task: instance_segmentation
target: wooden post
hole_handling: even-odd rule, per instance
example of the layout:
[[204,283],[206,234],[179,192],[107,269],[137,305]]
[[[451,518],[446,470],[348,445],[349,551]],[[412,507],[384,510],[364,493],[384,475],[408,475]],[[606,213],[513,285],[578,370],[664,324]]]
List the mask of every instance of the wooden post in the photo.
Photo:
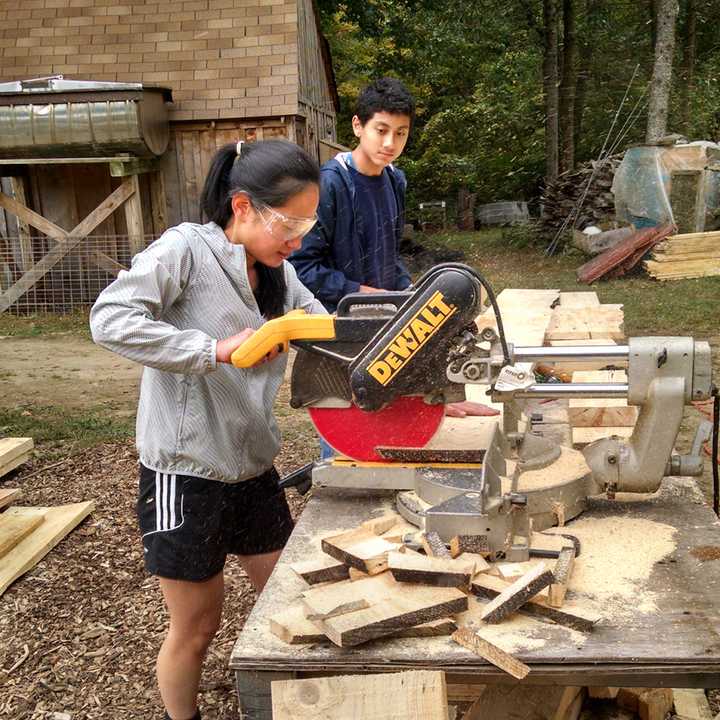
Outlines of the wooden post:
[[167,218],[167,207],[164,182],[164,177],[162,171],[156,171],[148,175],[150,183],[153,225],[153,233],[158,236],[166,230],[168,225]]
[[130,175],[122,178],[122,186],[126,187],[131,193],[124,206],[128,235],[128,241],[131,259],[145,247],[144,232],[144,228],[138,175]]
[[271,682],[278,680],[288,680],[296,678],[296,674],[292,672],[264,672],[236,671],[236,685],[240,717],[244,720],[272,720]]
[[[31,235],[29,225],[20,218],[17,219],[21,254],[21,267],[23,271],[29,270],[33,264]],[[24,181],[22,177],[10,177],[11,187],[13,195],[18,202],[23,205],[27,205],[24,185]]]

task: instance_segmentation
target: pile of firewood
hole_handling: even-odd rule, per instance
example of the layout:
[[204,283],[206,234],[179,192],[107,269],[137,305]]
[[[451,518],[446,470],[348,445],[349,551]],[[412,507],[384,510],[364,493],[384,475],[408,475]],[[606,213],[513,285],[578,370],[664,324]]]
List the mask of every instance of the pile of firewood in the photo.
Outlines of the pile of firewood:
[[[614,218],[615,213],[614,196],[611,190],[614,175],[622,159],[622,155],[613,155],[601,161],[593,161],[582,164],[576,169],[562,173],[557,179],[546,186],[541,197],[542,212],[538,227],[542,234],[551,237],[555,235],[569,216],[573,214],[569,228],[575,227],[581,230],[590,225]],[[587,193],[577,216],[575,210],[587,187]],[[588,184],[593,173],[592,181]]]

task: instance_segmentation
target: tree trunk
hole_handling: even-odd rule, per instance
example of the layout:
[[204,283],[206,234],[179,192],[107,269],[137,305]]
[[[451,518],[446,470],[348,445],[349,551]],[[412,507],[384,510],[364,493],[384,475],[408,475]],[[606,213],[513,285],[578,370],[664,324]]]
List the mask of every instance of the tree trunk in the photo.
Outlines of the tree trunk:
[[544,32],[544,49],[543,72],[546,120],[545,124],[546,168],[546,183],[556,179],[559,171],[559,156],[558,107],[559,103],[558,84],[558,43],[557,20],[557,0],[543,0]]
[[650,87],[647,128],[646,133],[646,142],[651,143],[655,142],[667,133],[668,105],[672,79],[672,67],[675,39],[675,27],[679,9],[677,0],[657,0],[656,5],[657,11],[656,22],[657,30],[654,67]]
[[684,30],[683,69],[680,88],[681,129],[686,135],[690,135],[690,120],[692,107],[695,63],[697,42],[697,11],[695,0],[687,0],[686,14]]
[[574,145],[576,149],[582,140],[582,129],[586,95],[596,40],[596,32],[599,32],[601,21],[600,13],[601,7],[601,0],[587,0],[585,9],[586,19],[584,26],[584,31],[580,36],[584,38],[580,45],[576,83],[574,109]]
[[563,66],[559,97],[559,133],[561,141],[561,156],[560,161],[561,171],[572,170],[574,166],[574,126],[575,122],[574,117],[575,101],[577,78],[575,26],[575,0],[563,0]]
[[651,41],[650,50],[654,54],[657,38],[657,4],[658,0],[647,0],[648,12],[650,19]]

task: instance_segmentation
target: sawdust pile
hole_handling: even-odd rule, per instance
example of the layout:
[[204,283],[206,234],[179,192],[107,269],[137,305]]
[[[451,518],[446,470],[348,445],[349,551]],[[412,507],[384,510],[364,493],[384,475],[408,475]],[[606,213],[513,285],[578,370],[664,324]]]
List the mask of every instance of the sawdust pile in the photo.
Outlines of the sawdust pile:
[[649,577],[656,563],[674,551],[676,547],[674,540],[675,529],[667,525],[641,518],[623,517],[582,518],[562,528],[554,528],[545,532],[565,532],[573,534],[580,540],[582,548],[581,555],[576,560],[569,586],[569,591],[591,597],[599,601],[606,611],[611,611],[615,619],[633,615],[637,611],[647,614],[657,610],[655,593],[648,591],[639,592],[639,582]]

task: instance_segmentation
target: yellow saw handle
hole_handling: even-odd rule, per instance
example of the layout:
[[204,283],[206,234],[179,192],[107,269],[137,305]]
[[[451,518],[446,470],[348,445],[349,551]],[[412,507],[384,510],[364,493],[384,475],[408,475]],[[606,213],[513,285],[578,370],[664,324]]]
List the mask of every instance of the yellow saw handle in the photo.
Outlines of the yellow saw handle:
[[231,356],[231,361],[234,366],[240,368],[251,368],[277,346],[282,346],[283,352],[287,352],[289,340],[319,340],[334,339],[335,335],[334,326],[334,317],[330,315],[314,315],[308,314],[302,309],[297,309],[289,312],[283,316],[266,322],[234,351]]

